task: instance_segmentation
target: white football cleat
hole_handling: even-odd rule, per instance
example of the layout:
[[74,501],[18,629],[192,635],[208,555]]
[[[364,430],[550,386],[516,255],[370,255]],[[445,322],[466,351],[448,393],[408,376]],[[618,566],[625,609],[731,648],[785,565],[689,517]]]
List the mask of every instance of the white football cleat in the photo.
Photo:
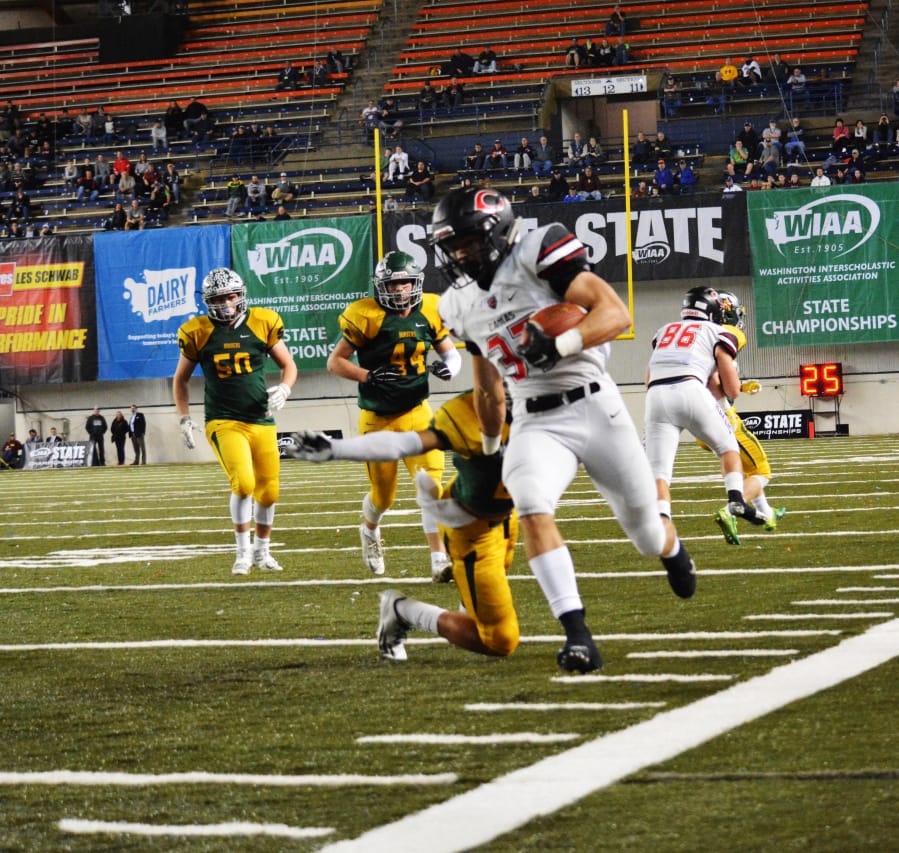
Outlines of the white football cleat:
[[384,544],[378,530],[372,532],[363,523],[360,527],[360,539],[362,548],[363,560],[368,569],[376,576],[384,575],[385,571],[384,552]]
[[453,577],[453,565],[452,560],[447,554],[440,552],[431,552],[431,568],[432,582],[437,583],[448,583],[452,581]]
[[395,606],[397,602],[405,598],[395,590],[388,589],[380,594],[380,616],[378,628],[378,645],[381,656],[386,659],[398,661],[407,661],[407,654],[404,643],[409,625],[397,614]]
[[283,571],[283,567],[278,562],[269,552],[254,552],[253,557],[253,566],[258,569],[265,572],[279,572]]
[[238,553],[237,557],[232,567],[232,575],[247,575],[251,572],[252,562],[249,554],[242,553]]

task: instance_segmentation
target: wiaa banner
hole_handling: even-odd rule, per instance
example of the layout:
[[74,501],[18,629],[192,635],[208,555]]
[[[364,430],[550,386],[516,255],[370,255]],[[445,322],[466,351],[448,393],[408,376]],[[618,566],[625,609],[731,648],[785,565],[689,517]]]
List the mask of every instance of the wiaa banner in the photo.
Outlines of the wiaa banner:
[[200,228],[187,227],[115,233],[98,233],[94,240],[97,277],[97,311],[99,366],[99,380],[123,380],[168,377],[174,373],[178,360],[177,330],[183,322],[205,311],[201,297],[202,280],[211,268],[230,265],[230,226],[211,225]]
[[91,236],[54,237],[0,241],[0,383],[4,386],[94,381],[97,377],[97,355],[92,240]]
[[899,272],[897,268],[897,247],[899,243],[899,196],[895,182],[846,187],[801,189],[789,192],[748,192],[748,209],[754,270],[753,283],[757,337],[760,347],[852,344],[899,341]]
[[36,446],[25,444],[25,456],[23,468],[28,469],[71,468],[89,467],[94,445],[94,441],[72,441],[70,442],[58,442],[51,445],[43,444]]
[[[655,202],[645,199],[634,200],[630,216],[634,282],[750,275],[745,193],[722,196],[713,202],[701,197],[674,197]],[[610,282],[627,281],[627,218],[624,199],[614,198],[601,202],[516,204],[513,211],[521,220],[522,233],[559,221],[586,245],[588,260],[596,272]],[[383,217],[384,245],[409,253],[426,273],[425,289],[430,292],[442,292],[448,284],[439,269],[434,250],[429,246],[431,214],[425,211],[408,211]]]
[[285,341],[299,369],[322,369],[339,335],[338,317],[349,303],[371,294],[371,282],[373,270],[371,216],[355,216],[307,221],[261,222],[236,225],[231,230],[233,266],[247,284],[251,305],[276,309],[285,323]]

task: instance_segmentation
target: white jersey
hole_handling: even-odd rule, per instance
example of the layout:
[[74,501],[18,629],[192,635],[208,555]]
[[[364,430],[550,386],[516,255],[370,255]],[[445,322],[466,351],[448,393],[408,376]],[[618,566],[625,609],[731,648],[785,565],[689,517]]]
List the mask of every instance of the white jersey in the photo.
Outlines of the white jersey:
[[499,266],[489,290],[483,290],[474,282],[462,288],[450,288],[442,294],[438,307],[444,322],[458,339],[476,344],[481,355],[489,359],[506,379],[513,401],[569,390],[597,381],[610,383],[605,369],[609,351],[608,344],[586,349],[579,354],[561,359],[547,371],[531,366],[518,352],[521,334],[529,317],[541,308],[564,300],[564,291],[576,274],[587,268],[585,246],[558,222],[527,233]]
[[737,354],[738,342],[733,333],[713,322],[684,319],[666,324],[657,331],[652,340],[653,351],[649,363],[648,385],[674,382],[691,376],[705,384],[717,368],[716,359],[716,348],[721,345],[733,358]]

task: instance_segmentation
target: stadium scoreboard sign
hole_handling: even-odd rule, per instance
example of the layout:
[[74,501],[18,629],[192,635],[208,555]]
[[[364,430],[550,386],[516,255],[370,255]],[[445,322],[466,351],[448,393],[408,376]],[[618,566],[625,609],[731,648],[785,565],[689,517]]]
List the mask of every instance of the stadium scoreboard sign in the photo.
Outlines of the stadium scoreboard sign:
[[844,392],[842,368],[842,363],[834,362],[807,364],[800,365],[800,391],[803,397],[840,397]]
[[591,97],[615,95],[624,95],[647,92],[647,75],[626,75],[577,79],[571,80],[571,92],[573,97]]

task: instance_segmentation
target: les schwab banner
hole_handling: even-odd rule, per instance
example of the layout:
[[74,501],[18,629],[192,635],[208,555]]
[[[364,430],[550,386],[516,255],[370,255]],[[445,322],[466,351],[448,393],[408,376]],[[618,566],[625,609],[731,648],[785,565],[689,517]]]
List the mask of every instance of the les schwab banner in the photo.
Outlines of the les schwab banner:
[[92,381],[97,379],[97,345],[95,333],[95,299],[92,242],[90,236],[68,238],[48,237],[0,242],[0,384],[6,387],[17,385]]
[[372,220],[369,215],[307,221],[297,220],[267,223],[249,223],[234,226],[231,231],[231,251],[234,268],[247,283],[251,305],[276,309],[285,323],[285,341],[299,369],[324,369],[329,354],[339,335],[338,316],[349,303],[371,294],[371,282],[374,265],[372,247]]
[[846,187],[802,189],[788,192],[763,192],[747,193],[754,275],[755,321],[760,347],[851,344],[899,341],[899,254],[899,195],[894,182]]

